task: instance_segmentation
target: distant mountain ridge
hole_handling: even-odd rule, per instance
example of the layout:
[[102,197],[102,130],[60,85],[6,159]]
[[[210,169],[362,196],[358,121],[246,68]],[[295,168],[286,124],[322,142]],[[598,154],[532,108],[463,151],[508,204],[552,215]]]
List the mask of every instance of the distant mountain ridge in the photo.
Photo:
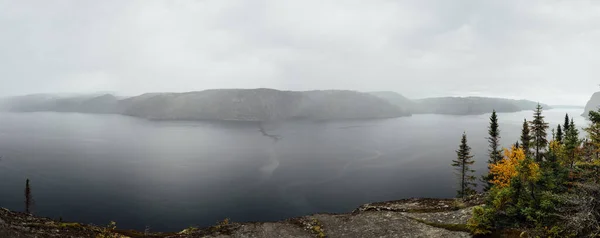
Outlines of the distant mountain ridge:
[[[388,101],[398,106],[411,109],[410,113],[417,114],[437,114],[460,115],[474,115],[490,113],[494,110],[498,112],[515,112],[525,110],[533,110],[537,106],[537,102],[526,100],[518,100],[501,98],[481,97],[440,97],[411,100],[395,92],[373,92],[372,94]],[[546,109],[551,109],[551,106],[544,104],[539,104]]]
[[220,120],[243,121],[263,121],[301,119],[315,120],[368,119],[391,118],[411,115],[406,111],[384,100],[369,94],[352,91],[334,90],[296,92],[292,91],[282,91],[271,89],[215,89],[196,92],[178,93],[150,93],[128,98],[121,99],[109,94],[90,97],[57,97],[33,95],[10,98],[4,102],[4,108],[11,111],[24,112],[46,111],[65,112],[100,113],[120,114],[143,118],[159,120]]
[[[0,101],[0,109],[18,112],[32,112],[43,111],[111,114],[119,114],[155,120],[209,120],[254,121],[294,120],[302,119],[315,120],[370,119],[391,118],[421,114],[473,115],[489,113],[493,110],[500,112],[512,112],[534,109],[537,103],[532,101],[479,97],[443,97],[412,100],[394,92],[377,92],[367,93],[344,90],[298,91],[284,91],[262,88],[260,89],[215,89],[195,92],[175,93],[149,93],[127,98],[119,98],[110,94],[74,95],[63,95],[41,94],[13,97]],[[542,104],[548,110],[548,105]]]
[[8,110],[23,112],[49,111],[62,112],[102,113],[115,113],[116,111],[118,100],[115,96],[109,94],[101,95],[89,95],[67,96],[61,96],[46,94],[37,94],[35,95],[30,95],[14,97],[7,99],[3,101],[3,107]]

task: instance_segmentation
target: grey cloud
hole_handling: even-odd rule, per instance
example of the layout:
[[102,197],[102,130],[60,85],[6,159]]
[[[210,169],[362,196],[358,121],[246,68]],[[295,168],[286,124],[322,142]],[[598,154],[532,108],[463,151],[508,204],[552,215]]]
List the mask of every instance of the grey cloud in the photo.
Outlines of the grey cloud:
[[444,1],[392,1],[388,0],[358,1],[207,0],[201,1],[92,1],[86,0],[38,1],[28,0],[18,1],[0,0],[0,27],[3,31],[0,40],[0,96],[42,92],[73,92],[114,91],[128,96],[149,91],[188,91],[212,88],[247,88],[268,87],[292,90],[325,89],[333,88],[366,91],[393,90],[412,98],[454,95],[482,95],[529,99],[558,104],[583,104],[596,89],[600,72],[597,67],[600,37],[600,3],[596,1]]

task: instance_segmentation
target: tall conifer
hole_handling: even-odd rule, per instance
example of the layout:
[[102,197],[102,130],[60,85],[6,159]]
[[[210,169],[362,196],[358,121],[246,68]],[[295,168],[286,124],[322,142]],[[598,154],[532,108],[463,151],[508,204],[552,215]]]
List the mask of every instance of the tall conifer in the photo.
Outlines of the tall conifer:
[[[495,164],[499,162],[502,158],[502,152],[499,147],[500,132],[499,128],[497,115],[494,109],[490,118],[490,124],[488,128],[488,133],[489,137],[487,137],[489,143],[488,154],[489,155],[488,164]],[[488,170],[488,174],[483,176],[482,179],[486,184],[484,190],[487,191],[494,185],[490,182],[494,179],[492,174]]]
[[566,154],[570,167],[573,168],[574,164],[578,159],[578,151],[577,151],[581,143],[581,141],[579,137],[579,132],[577,128],[574,123],[573,119],[571,117],[571,120],[568,129],[565,133],[564,143],[565,147]]
[[556,131],[556,141],[560,143],[562,143],[563,139],[563,134],[562,129],[560,124],[559,124]]
[[31,208],[33,205],[33,198],[31,193],[30,180],[28,179],[26,179],[26,184],[24,193],[25,197],[25,213],[30,214],[31,212]]
[[452,161],[452,166],[456,167],[459,177],[459,189],[457,192],[457,197],[461,198],[475,193],[474,189],[476,186],[475,179],[477,178],[472,174],[476,171],[471,169],[471,165],[475,163],[474,162],[473,157],[470,152],[472,148],[468,146],[466,133],[463,133],[460,145],[458,150],[456,151],[457,155],[457,159]]
[[586,143],[591,151],[592,159],[599,159],[600,151],[600,110],[596,111],[590,111],[589,114],[590,123],[588,127],[584,128],[588,135],[588,143]]
[[547,134],[546,130],[549,128],[548,124],[544,120],[544,116],[542,115],[543,109],[539,102],[534,112],[534,118],[531,124],[530,135],[531,133],[532,145],[535,153],[534,155],[535,161],[539,163],[543,160],[544,152],[548,144]]
[[500,133],[496,111],[494,110],[491,116],[490,117],[490,124],[488,128],[488,131],[489,137],[487,138],[489,143],[488,154],[489,152],[489,158],[488,163],[494,163],[494,164],[498,162],[502,159],[502,152],[499,147],[500,145]]
[[531,144],[531,139],[530,135],[529,124],[525,118],[523,124],[522,128],[521,141],[521,146],[523,149],[526,156],[531,156],[530,146]]
[[563,123],[563,128],[562,128],[565,133],[566,133],[566,132],[569,128],[570,121],[569,118],[568,114],[565,114],[564,125]]

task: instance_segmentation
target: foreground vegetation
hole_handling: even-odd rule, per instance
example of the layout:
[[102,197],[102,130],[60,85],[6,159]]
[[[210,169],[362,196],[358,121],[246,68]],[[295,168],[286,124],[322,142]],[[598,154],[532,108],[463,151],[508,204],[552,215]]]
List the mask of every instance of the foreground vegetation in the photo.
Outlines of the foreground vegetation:
[[[521,139],[509,148],[498,150],[500,135],[495,111],[490,119],[489,173],[483,179],[487,193],[485,205],[474,207],[472,217],[468,222],[468,227],[473,235],[485,235],[504,231],[517,230],[524,231],[534,237],[600,237],[600,112],[589,112],[590,124],[585,129],[585,139],[581,139],[576,124],[566,116],[564,124],[552,130],[552,139],[548,140],[548,124],[544,120],[542,107],[538,105],[532,121],[524,121]],[[459,173],[459,197],[474,193],[474,171],[468,167],[472,162],[470,148],[466,143],[466,135],[462,136],[460,148],[457,152],[458,158],[452,162]]]

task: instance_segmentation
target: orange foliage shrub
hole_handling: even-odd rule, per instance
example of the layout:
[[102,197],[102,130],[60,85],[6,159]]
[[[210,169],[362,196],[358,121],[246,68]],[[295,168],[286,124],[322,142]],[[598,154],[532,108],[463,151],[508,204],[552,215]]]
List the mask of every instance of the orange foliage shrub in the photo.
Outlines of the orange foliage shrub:
[[516,150],[513,146],[512,150],[504,149],[504,157],[501,161],[496,164],[490,164],[490,172],[494,175],[492,180],[490,182],[499,187],[509,187],[511,179],[517,175],[517,166],[521,160],[525,160],[525,155],[523,150],[520,148]]
[[493,178],[490,182],[497,186],[501,188],[510,186],[512,178],[517,176],[521,176],[523,180],[535,180],[539,179],[540,175],[540,170],[538,164],[532,161],[525,161],[526,157],[523,149],[519,148],[512,147],[511,149],[504,149],[504,157],[501,161],[496,164],[490,164],[490,173],[493,173]]

